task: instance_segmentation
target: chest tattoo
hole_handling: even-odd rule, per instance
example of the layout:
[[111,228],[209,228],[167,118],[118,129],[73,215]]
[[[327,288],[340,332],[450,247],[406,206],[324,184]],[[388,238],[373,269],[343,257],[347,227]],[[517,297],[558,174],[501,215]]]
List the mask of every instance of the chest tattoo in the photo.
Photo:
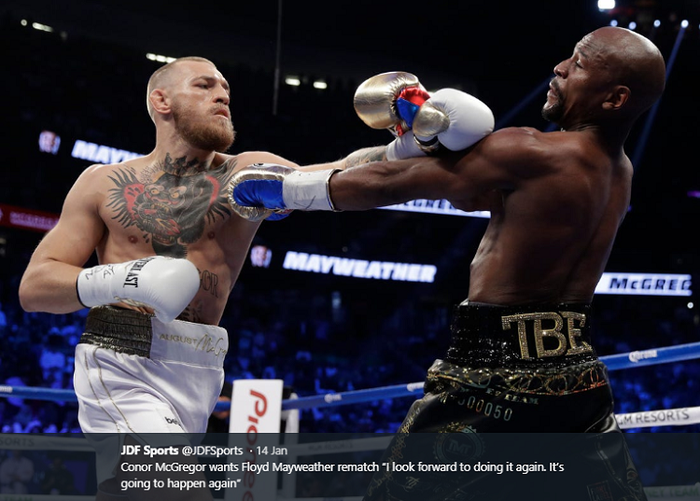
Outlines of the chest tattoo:
[[236,161],[227,161],[217,168],[208,170],[197,159],[188,162],[185,157],[173,160],[168,154],[163,164],[148,167],[139,172],[130,167],[118,168],[109,176],[115,187],[110,189],[108,207],[116,214],[112,217],[125,228],[136,227],[144,232],[144,239],[151,243],[156,254],[174,257],[186,257],[188,245],[194,243],[202,236],[207,225],[213,223],[217,218],[226,219],[231,213],[226,197],[225,189]]

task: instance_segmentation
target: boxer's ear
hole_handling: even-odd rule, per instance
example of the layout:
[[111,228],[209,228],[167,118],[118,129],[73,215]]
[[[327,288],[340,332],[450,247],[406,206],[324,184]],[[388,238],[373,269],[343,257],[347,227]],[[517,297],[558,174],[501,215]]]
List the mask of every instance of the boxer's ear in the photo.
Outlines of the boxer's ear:
[[170,113],[171,109],[171,101],[167,94],[166,90],[160,89],[154,89],[149,96],[149,100],[152,108],[154,112],[162,115],[166,115]]
[[629,87],[622,85],[618,85],[614,87],[614,88],[606,98],[602,105],[604,110],[609,111],[619,110],[624,107],[631,95]]

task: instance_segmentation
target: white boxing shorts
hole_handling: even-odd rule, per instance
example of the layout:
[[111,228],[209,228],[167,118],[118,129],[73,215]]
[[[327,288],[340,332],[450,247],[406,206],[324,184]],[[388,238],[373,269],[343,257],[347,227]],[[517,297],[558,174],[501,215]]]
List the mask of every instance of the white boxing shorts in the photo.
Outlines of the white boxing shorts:
[[121,444],[125,435],[131,435],[138,439],[141,434],[168,434],[167,443],[173,443],[176,435],[205,433],[208,420],[217,402],[224,380],[223,363],[229,344],[227,331],[221,327],[180,321],[162,323],[155,316],[132,310],[107,306],[91,308],[87,318],[85,331],[76,347],[74,385],[79,404],[78,418],[81,428],[96,449],[98,465],[98,483],[114,475],[115,458],[111,457],[105,461],[100,461],[101,450],[113,455],[116,444],[109,437]]
[[171,432],[202,433],[206,431],[207,421],[218,399],[224,380],[223,361],[228,349],[228,335],[225,329],[215,326],[178,321],[163,323],[154,316],[130,310],[105,306],[92,309],[88,315],[85,331],[76,348],[74,384],[79,403],[79,422],[84,433],[154,433]]

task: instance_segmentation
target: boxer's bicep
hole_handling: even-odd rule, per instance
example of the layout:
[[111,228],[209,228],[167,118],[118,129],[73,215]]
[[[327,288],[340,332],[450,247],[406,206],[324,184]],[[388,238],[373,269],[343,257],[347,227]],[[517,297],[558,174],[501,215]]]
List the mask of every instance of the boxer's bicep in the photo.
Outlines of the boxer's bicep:
[[299,168],[298,164],[280,156],[266,151],[252,151],[243,153],[229,159],[233,162],[233,170],[237,171],[251,165],[263,163],[281,165],[294,168]]
[[549,165],[548,156],[551,156],[551,147],[542,138],[542,133],[528,128],[508,128],[496,132],[486,137],[465,153],[456,164],[456,168],[463,183],[457,187],[473,197],[495,190],[510,190],[515,189],[528,179],[538,176],[547,171]]
[[99,194],[94,188],[100,181],[100,177],[93,168],[89,168],[80,176],[66,196],[57,225],[42,239],[32,257],[31,264],[37,261],[56,261],[81,267],[90,257],[104,234],[105,226],[99,212]]
[[56,226],[47,233],[35,250],[22,277],[19,289],[20,304],[27,311],[45,311],[55,313],[64,313],[75,311],[81,307],[77,298],[75,286],[77,276],[85,263],[93,254],[97,245],[105,233],[105,226],[99,214],[97,201],[98,195],[94,188],[99,181],[92,167],[84,172],[67,195],[60,217]]
[[310,165],[299,167],[298,170],[309,172],[313,171],[333,169],[343,170],[373,162],[386,160],[386,146],[377,146],[359,149],[353,152],[344,158],[331,162]]
[[551,171],[553,159],[559,156],[559,146],[556,140],[551,139],[558,133],[543,133],[534,129],[526,128],[511,129],[511,135],[503,135],[503,137],[497,137],[503,146],[499,161],[499,167],[503,177],[513,184],[529,179],[545,175]]
[[551,144],[543,139],[542,133],[533,129],[519,128],[509,128],[491,134],[466,150],[436,157],[406,159],[402,161],[377,164],[376,173],[381,174],[374,179],[375,189],[383,194],[382,206],[417,199],[457,199],[467,203],[495,190],[516,190],[525,180],[545,174],[549,168],[549,158],[552,154]]
[[343,210],[365,210],[376,207],[395,204],[417,199],[458,199],[466,201],[480,197],[484,194],[499,189],[514,189],[523,181],[543,168],[540,164],[546,158],[548,146],[542,141],[536,130],[519,128],[511,128],[501,130],[486,137],[467,150],[438,157],[419,157],[402,160],[373,162],[335,174],[330,180],[330,192],[335,208]]

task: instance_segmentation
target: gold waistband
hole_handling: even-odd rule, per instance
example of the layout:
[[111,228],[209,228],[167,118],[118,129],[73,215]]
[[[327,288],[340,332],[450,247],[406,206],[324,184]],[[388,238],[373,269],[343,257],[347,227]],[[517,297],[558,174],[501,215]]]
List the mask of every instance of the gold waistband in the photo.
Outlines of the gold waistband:
[[592,361],[561,368],[545,368],[527,369],[499,367],[465,367],[441,360],[436,360],[428,371],[427,384],[432,387],[431,392],[440,391],[443,386],[466,387],[490,389],[515,393],[545,396],[559,396],[597,388],[608,384],[607,368],[601,361]]
[[151,319],[153,315],[146,314],[133,310],[108,306],[91,308],[87,316],[85,330],[78,343],[95,345],[122,353],[150,358],[152,339],[152,328]]

